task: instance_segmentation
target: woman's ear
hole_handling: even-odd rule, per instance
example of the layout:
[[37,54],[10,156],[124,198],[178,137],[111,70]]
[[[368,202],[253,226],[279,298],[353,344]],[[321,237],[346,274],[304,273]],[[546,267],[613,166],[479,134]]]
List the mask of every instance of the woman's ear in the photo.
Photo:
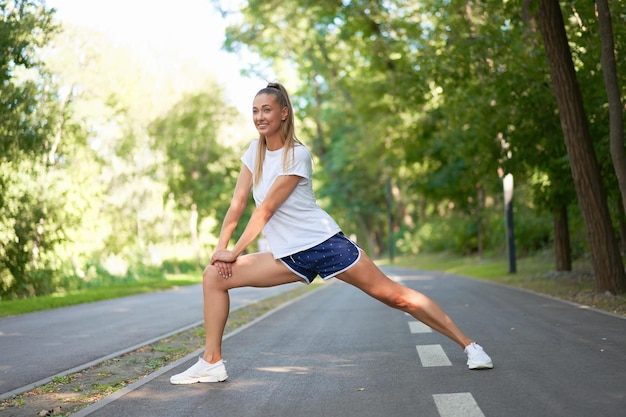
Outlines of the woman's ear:
[[284,121],[286,120],[289,114],[289,111],[287,106],[286,106],[282,108],[281,115],[281,120]]

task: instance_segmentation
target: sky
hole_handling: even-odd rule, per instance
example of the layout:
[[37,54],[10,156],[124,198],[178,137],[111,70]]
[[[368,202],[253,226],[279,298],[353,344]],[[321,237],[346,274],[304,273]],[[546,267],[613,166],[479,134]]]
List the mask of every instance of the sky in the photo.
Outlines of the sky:
[[[215,9],[209,0],[46,0],[46,6],[56,8],[56,16],[59,20],[107,34],[114,42],[162,52],[166,55],[182,57],[188,64],[212,74],[224,89],[228,101],[235,106],[245,115],[249,114],[253,95],[267,83],[262,79],[252,79],[241,76],[240,72],[252,58],[227,53],[221,49],[224,39],[225,21]],[[168,65],[166,61],[161,60],[157,65]],[[171,61],[173,68],[178,64]]]

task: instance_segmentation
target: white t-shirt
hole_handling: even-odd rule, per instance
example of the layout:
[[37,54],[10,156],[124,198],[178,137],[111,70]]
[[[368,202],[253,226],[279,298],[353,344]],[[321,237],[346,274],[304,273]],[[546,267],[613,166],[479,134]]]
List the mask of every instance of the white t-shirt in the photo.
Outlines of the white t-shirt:
[[[312,162],[309,150],[303,145],[297,144],[294,149],[293,162],[287,170],[283,170],[283,149],[272,151],[266,150],[261,181],[253,189],[253,196],[257,207],[262,203],[276,178],[282,175],[296,175],[301,177],[299,183],[283,204],[279,207],[263,229],[273,256],[277,259],[308,249],[326,240],[339,232],[340,228],[331,216],[327,213],[317,204],[312,187]],[[258,144],[258,139],[253,141],[241,159],[244,164],[253,174]]]

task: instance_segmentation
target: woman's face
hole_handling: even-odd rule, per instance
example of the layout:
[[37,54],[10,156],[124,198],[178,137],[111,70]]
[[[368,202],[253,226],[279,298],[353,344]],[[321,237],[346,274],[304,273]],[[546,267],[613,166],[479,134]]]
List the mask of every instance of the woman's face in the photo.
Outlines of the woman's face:
[[255,97],[253,101],[253,120],[256,128],[259,134],[269,137],[278,134],[281,124],[287,117],[287,110],[286,106],[281,109],[276,97],[271,94],[260,94]]

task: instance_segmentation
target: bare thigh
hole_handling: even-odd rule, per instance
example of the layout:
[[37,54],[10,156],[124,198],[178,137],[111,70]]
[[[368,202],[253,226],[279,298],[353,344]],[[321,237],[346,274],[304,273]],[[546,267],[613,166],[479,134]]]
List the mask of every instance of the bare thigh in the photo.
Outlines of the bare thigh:
[[302,282],[302,279],[285,266],[281,261],[275,259],[271,253],[264,252],[244,255],[239,257],[232,265],[232,276],[229,278],[223,278],[217,272],[216,268],[210,265],[205,269],[204,276],[205,283],[210,282],[221,289],[226,290],[233,288],[250,286],[253,287],[270,287],[295,282]]

